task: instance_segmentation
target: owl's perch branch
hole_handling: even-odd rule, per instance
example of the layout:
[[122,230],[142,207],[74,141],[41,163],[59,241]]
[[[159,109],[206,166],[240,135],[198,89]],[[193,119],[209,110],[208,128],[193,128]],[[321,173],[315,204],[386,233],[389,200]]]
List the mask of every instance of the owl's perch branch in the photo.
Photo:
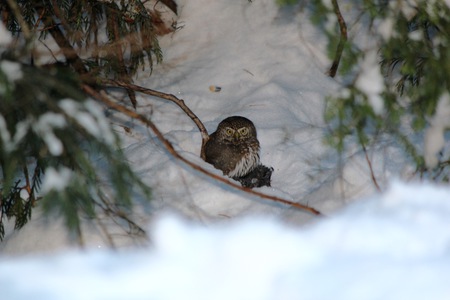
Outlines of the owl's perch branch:
[[200,131],[202,137],[202,141],[200,157],[205,160],[204,150],[204,146],[209,139],[209,135],[204,125],[201,121],[192,111],[185,103],[183,99],[178,98],[172,94],[169,94],[146,88],[140,86],[125,82],[116,80],[104,80],[103,83],[110,86],[119,87],[125,88],[127,90],[131,90],[152,96],[168,100],[174,103],[180,107],[192,120],[197,126]]
[[[143,115],[138,113],[137,112],[115,102],[111,100],[107,94],[104,91],[98,92],[88,85],[84,84],[82,88],[87,94],[100,101],[109,107],[118,111],[130,117],[138,120],[150,128],[166,149],[172,156],[194,169],[214,179],[234,188],[259,197],[265,199],[284,204],[309,212],[315,215],[322,215],[319,211],[309,206],[259,192],[258,191],[243,187],[235,183],[229,181],[225,178],[217,175],[188,160],[182,156],[175,150],[173,146],[163,135],[154,123]],[[162,94],[166,95],[168,94],[160,93]],[[154,92],[159,93],[155,91]]]

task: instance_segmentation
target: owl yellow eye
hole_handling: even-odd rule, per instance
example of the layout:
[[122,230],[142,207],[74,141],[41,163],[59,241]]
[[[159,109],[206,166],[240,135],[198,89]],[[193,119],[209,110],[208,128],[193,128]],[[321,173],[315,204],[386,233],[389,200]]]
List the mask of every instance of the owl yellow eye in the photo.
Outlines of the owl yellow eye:
[[225,130],[227,136],[232,136],[234,134],[234,130],[230,128],[227,128],[226,131]]
[[244,136],[248,134],[249,133],[249,129],[245,127],[241,128],[237,131],[243,136]]

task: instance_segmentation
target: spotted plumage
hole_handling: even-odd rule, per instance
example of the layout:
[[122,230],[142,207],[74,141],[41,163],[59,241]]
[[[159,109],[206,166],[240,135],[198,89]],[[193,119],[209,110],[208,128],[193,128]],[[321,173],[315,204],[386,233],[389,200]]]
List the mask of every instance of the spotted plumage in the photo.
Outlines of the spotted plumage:
[[211,134],[209,139],[205,146],[205,158],[206,162],[211,163],[216,168],[222,170],[224,174],[235,179],[241,177],[245,176],[254,170],[260,163],[259,155],[260,145],[258,140],[255,126],[249,119],[239,116],[233,116],[225,119],[219,124],[217,130]]

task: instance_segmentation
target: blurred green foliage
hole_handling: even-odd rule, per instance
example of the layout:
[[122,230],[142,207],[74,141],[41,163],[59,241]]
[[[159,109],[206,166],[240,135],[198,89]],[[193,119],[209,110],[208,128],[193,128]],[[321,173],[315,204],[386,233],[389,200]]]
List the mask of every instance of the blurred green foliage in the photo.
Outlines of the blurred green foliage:
[[[420,176],[426,175],[435,180],[448,180],[447,167],[450,160],[450,153],[443,151],[440,156],[438,165],[430,169],[425,163],[424,154],[424,132],[436,110],[439,99],[449,93],[450,85],[450,6],[443,1],[362,0],[364,1],[335,1],[339,5],[350,33],[345,45],[338,71],[338,79],[342,84],[341,92],[328,97],[325,118],[329,126],[328,143],[342,154],[348,141],[356,142],[364,148],[376,144],[382,136],[391,136],[404,151],[415,165]],[[306,2],[296,1],[303,4],[312,21],[328,38],[328,56],[333,60],[341,34],[340,28],[333,1],[327,0],[315,0]],[[382,89],[375,93],[382,99],[382,111],[374,109],[373,94],[368,93],[377,83],[373,78],[375,72],[382,78]],[[364,66],[367,62],[368,53],[374,51],[378,54],[378,65],[373,65],[369,76]],[[278,1],[280,5],[292,4],[292,1]],[[358,34],[352,33],[352,28],[359,28]],[[361,43],[361,37],[370,37]],[[359,84],[364,77],[365,85]]]
[[16,230],[20,228],[30,219],[33,207],[40,205],[49,216],[52,212],[64,218],[69,229],[76,233],[80,233],[80,218],[95,219],[98,213],[106,213],[119,216],[131,209],[133,195],[139,191],[145,200],[150,198],[150,190],[132,170],[120,148],[119,140],[99,105],[93,101],[85,99],[79,88],[80,83],[76,74],[65,67],[40,68],[31,66],[3,57],[0,61],[0,163],[2,174],[0,205],[1,209],[0,222],[0,241],[4,234],[4,218],[14,218]]

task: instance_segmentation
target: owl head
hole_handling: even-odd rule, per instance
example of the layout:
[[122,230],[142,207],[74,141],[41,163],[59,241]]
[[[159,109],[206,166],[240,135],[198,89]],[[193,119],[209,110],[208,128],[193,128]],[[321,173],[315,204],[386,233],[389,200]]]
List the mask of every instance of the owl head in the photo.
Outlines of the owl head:
[[245,140],[252,139],[256,139],[257,137],[256,129],[252,121],[244,117],[238,116],[233,116],[225,119],[221,122],[219,124],[216,132],[220,134],[220,137],[225,141],[235,144],[237,144]]

